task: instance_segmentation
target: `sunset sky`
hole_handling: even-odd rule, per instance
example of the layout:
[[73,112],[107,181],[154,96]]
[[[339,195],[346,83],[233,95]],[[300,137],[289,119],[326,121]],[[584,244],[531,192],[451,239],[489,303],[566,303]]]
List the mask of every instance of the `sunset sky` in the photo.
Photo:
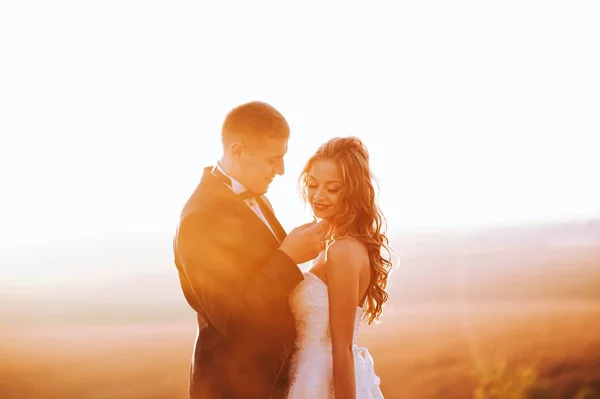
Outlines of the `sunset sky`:
[[201,167],[214,163],[220,152],[219,129],[227,110],[247,100],[269,101],[285,115],[293,129],[285,176],[276,179],[269,196],[287,230],[308,219],[296,191],[296,180],[304,161],[320,144],[331,137],[355,135],[363,139],[371,152],[373,168],[380,180],[382,205],[391,228],[450,227],[566,219],[600,215],[600,7],[597,2],[504,1],[500,2],[419,2],[361,6],[304,2],[293,7],[279,2],[144,2],[140,1],[68,2],[11,2],[0,4],[0,133],[1,203],[0,248],[154,231],[167,233],[175,229],[180,209],[200,178]]

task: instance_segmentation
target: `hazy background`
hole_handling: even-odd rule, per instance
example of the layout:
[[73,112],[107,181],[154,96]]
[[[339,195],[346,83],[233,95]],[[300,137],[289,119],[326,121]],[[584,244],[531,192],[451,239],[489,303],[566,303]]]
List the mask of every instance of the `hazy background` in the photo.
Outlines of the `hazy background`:
[[[386,397],[439,398],[469,397],[487,382],[472,371],[505,362],[534,368],[539,376],[529,385],[554,397],[571,398],[586,387],[600,392],[600,150],[600,6],[594,1],[413,2],[356,4],[309,2],[296,5],[273,2],[5,2],[0,7],[0,331],[0,398],[180,398],[185,394],[188,362],[195,333],[193,317],[180,293],[171,254],[171,241],[181,207],[198,182],[202,167],[214,163],[220,152],[219,129],[226,112],[235,105],[255,99],[271,103],[285,115],[293,131],[284,175],[274,181],[269,197],[286,230],[309,219],[296,191],[296,180],[305,160],[321,143],[334,136],[358,135],[367,143],[381,188],[380,202],[388,219],[389,235],[402,263],[391,277],[390,301],[383,324],[365,329],[362,340],[372,351]],[[518,373],[503,376],[503,382],[529,378]]]

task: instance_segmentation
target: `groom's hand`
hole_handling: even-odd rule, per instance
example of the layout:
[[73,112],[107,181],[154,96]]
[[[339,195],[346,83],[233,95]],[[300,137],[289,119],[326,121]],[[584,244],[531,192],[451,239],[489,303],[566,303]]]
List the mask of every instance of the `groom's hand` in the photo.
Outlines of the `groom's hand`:
[[295,228],[286,236],[279,249],[287,254],[295,264],[301,264],[317,257],[320,252],[324,247],[323,241],[328,228],[326,221],[322,220],[318,222],[314,221]]

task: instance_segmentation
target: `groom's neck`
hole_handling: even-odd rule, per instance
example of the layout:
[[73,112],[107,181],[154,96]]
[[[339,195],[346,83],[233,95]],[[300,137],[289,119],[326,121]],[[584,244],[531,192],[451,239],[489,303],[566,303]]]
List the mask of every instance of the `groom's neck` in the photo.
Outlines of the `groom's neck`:
[[241,176],[238,170],[238,169],[234,163],[231,159],[225,156],[224,156],[218,161],[221,168],[226,174],[243,184],[243,176]]

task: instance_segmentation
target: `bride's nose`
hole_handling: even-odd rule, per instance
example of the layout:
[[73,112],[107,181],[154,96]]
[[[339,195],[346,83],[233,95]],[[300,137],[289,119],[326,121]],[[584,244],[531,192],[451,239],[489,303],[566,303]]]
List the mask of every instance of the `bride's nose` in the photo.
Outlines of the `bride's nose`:
[[324,192],[325,190],[321,188],[317,189],[314,196],[314,200],[318,202],[320,200],[324,198],[326,198],[326,193]]

